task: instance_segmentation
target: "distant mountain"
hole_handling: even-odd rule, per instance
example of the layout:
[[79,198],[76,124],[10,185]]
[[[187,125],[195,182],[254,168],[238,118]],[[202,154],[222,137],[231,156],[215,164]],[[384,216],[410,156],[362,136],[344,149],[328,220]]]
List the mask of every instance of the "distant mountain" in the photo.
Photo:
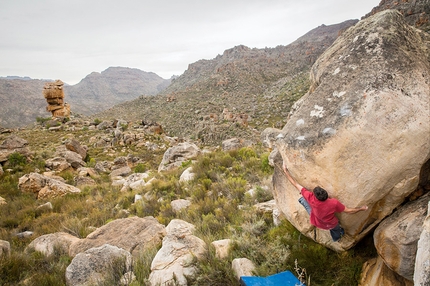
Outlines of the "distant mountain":
[[37,117],[47,117],[51,114],[46,111],[47,104],[42,92],[45,81],[41,80],[27,79],[10,79],[0,78],[0,126],[5,127],[22,127],[35,122]]
[[19,76],[7,76],[5,77],[0,77],[0,79],[7,79],[11,80],[12,79],[27,80],[31,80],[33,79],[27,76],[23,77]]
[[[154,73],[141,71],[142,70],[120,67],[112,67],[100,73],[93,72],[75,85],[64,85],[65,97],[65,101],[71,105],[72,113],[87,115],[102,111],[120,103],[134,99],[142,95],[154,95],[166,88],[170,83],[171,79],[163,79]],[[38,80],[27,77],[9,76],[0,78],[0,126],[10,128],[19,127],[23,127],[35,122],[37,117],[48,117],[52,114],[46,111],[47,104],[42,92],[45,82],[53,80]]]
[[129,101],[143,95],[154,95],[165,89],[170,83],[170,79],[164,79],[152,72],[147,72],[137,69],[121,67],[111,67],[100,73],[93,72],[80,81],[77,85],[65,86],[66,101],[71,105],[71,111],[86,115],[90,115],[104,110],[126,101]]
[[[200,60],[189,65],[188,69],[156,97],[142,97],[119,105],[95,115],[100,119],[120,118],[131,121],[136,120],[158,121],[163,127],[170,135],[197,138],[207,142],[220,141],[233,135],[245,137],[259,136],[257,131],[272,126],[283,126],[293,103],[309,89],[309,71],[311,66],[322,52],[326,50],[344,30],[355,24],[359,20],[350,20],[339,24],[327,26],[323,25],[312,30],[289,45],[262,49],[251,48],[241,45],[227,50],[222,54],[210,60]],[[251,128],[246,128],[243,122],[244,117]]]

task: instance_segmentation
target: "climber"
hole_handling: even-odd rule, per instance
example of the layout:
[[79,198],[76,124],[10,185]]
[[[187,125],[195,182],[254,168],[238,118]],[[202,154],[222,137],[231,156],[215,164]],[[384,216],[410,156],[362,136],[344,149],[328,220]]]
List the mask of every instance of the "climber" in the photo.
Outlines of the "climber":
[[299,184],[297,182],[292,176],[284,163],[282,168],[288,179],[295,188],[298,189],[302,196],[298,201],[303,205],[310,216],[310,220],[311,224],[320,229],[329,230],[333,241],[339,241],[344,234],[344,230],[340,225],[335,213],[339,213],[343,212],[352,214],[360,211],[364,211],[368,209],[367,205],[359,208],[348,208],[346,207],[336,199],[332,198],[328,198],[328,194],[326,190],[318,186],[314,188],[312,192],[308,190]]

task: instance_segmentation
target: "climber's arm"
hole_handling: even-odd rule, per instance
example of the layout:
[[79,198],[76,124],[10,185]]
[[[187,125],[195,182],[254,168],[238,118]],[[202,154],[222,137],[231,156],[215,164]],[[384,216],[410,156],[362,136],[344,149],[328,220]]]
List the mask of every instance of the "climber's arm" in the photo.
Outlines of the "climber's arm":
[[359,208],[347,208],[346,206],[344,212],[347,213],[353,214],[358,212],[360,211],[364,211],[368,209],[368,207],[367,206],[363,206]]
[[299,184],[297,182],[291,175],[285,164],[283,164],[283,170],[288,179],[293,186],[297,189],[300,193],[303,187]]

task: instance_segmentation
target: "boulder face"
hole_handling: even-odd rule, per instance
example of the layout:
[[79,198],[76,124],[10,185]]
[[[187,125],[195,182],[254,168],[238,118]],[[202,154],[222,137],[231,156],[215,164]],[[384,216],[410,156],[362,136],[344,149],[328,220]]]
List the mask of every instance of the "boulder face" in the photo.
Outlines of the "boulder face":
[[19,153],[24,156],[29,157],[31,152],[28,148],[28,141],[19,137],[12,135],[5,139],[0,145],[0,163],[6,162],[11,154],[15,153],[15,152]]
[[381,257],[378,257],[364,263],[363,267],[360,281],[359,286],[373,286],[377,285],[392,286],[397,286],[401,285],[408,286],[413,286],[412,282],[399,275],[388,267],[385,264]]
[[202,259],[207,252],[207,246],[203,240],[193,235],[193,233],[195,226],[179,219],[173,219],[166,228],[166,235],[163,239],[162,248],[158,251],[151,264],[151,273],[148,279],[150,285],[173,285],[184,286],[188,285],[187,278],[195,275],[196,269],[194,264],[196,259]]
[[70,234],[62,232],[58,232],[56,233],[48,234],[40,236],[34,240],[27,246],[26,251],[29,252],[33,249],[40,252],[46,256],[51,256],[57,251],[61,251],[61,253],[69,253],[69,246],[74,242],[78,241],[80,239]]
[[82,191],[80,189],[71,185],[67,184],[55,179],[33,172],[34,173],[26,174],[19,178],[18,188],[23,192],[32,193],[36,194],[38,199],[53,198],[63,196],[70,193],[79,193]]
[[188,160],[192,159],[198,156],[201,152],[198,146],[193,143],[183,142],[172,147],[168,148],[163,156],[162,162],[160,164],[158,170],[159,172],[173,169],[178,167]]
[[409,280],[413,281],[415,261],[417,252],[417,244],[423,228],[423,223],[427,214],[427,209],[430,198],[430,192],[417,200],[409,203],[402,207],[397,211],[382,222],[376,229],[374,233],[374,242],[378,253],[388,267],[400,275]]
[[423,225],[423,229],[417,244],[417,253],[415,263],[414,277],[414,281],[415,285],[430,285],[430,200],[428,204],[427,216],[426,217]]
[[91,248],[108,244],[119,247],[128,251],[134,255],[142,251],[147,247],[159,244],[160,243],[165,233],[165,227],[159,223],[155,218],[151,217],[140,218],[138,217],[128,217],[130,218],[118,219],[113,221],[99,228],[90,234],[84,239],[82,239],[71,244],[69,251],[69,255],[73,257]]
[[[408,25],[398,11],[386,10],[361,21],[346,31],[324,52],[311,69],[311,89],[294,107],[294,111],[282,131],[284,136],[276,139],[276,146],[279,153],[274,163],[280,167],[283,160],[299,183],[311,190],[318,185],[326,189],[331,197],[335,197],[350,208],[368,205],[369,210],[355,214],[340,214],[340,221],[345,229],[348,239],[341,239],[340,248],[347,249],[351,247],[398,206],[415,190],[420,180],[420,171],[430,157],[430,82],[430,36]],[[275,168],[274,179],[274,195],[280,209],[299,230],[313,236],[307,214],[297,200],[300,196],[293,186],[289,184],[280,168]],[[331,247],[330,236],[321,236],[318,241]]]
[[122,276],[132,270],[132,258],[129,252],[121,248],[107,244],[105,244],[99,247],[89,249],[83,253],[79,253],[76,257],[74,257],[70,265],[67,267],[65,275],[66,279],[66,285],[74,286],[97,285],[119,285]]

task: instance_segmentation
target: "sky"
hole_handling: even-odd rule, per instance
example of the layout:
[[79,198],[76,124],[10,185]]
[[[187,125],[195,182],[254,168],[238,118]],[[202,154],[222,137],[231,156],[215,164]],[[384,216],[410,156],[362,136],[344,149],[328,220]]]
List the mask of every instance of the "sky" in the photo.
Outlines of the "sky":
[[379,4],[379,0],[205,0],[0,0],[0,77],[11,76],[26,76],[36,79],[59,79],[69,84],[75,84],[92,72],[101,72],[110,67],[129,67],[155,73],[163,78],[167,79],[174,75],[180,75],[187,69],[188,65],[202,59],[212,59],[226,50],[238,45],[243,45],[253,48],[275,47],[279,45],[287,45],[311,30],[323,24],[328,25],[335,24],[351,19],[359,19]]

